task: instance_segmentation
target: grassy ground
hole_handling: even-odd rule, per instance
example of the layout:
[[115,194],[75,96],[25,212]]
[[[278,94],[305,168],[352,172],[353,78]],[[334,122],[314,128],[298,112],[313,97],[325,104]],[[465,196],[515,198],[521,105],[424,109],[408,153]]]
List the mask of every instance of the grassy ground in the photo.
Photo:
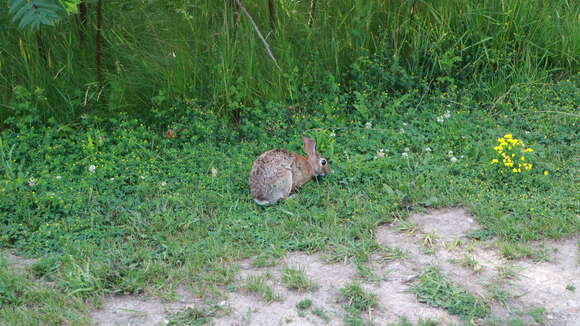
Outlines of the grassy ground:
[[[480,100],[477,89],[450,88],[445,91],[414,89],[399,93],[384,91],[386,81],[362,82],[372,77],[374,61],[361,64],[365,72],[346,87],[326,80],[324,90],[301,105],[261,104],[245,109],[238,123],[230,125],[203,108],[188,106],[193,113],[186,117],[176,117],[163,128],[146,126],[128,117],[102,119],[88,113],[72,124],[53,122],[43,127],[34,127],[21,120],[18,128],[2,132],[0,146],[0,246],[13,249],[20,255],[40,258],[27,278],[7,269],[5,262],[0,265],[0,321],[13,325],[86,323],[86,306],[82,300],[109,293],[151,293],[168,295],[180,281],[193,284],[199,293],[219,295],[219,287],[231,284],[237,271],[229,263],[244,257],[255,257],[257,264],[266,264],[289,251],[326,251],[335,259],[364,263],[378,246],[373,234],[377,225],[404,218],[417,208],[463,205],[472,210],[486,230],[479,236],[496,235],[516,254],[515,246],[536,239],[565,237],[579,232],[576,178],[578,166],[578,108],[580,89],[575,81],[516,85],[500,97]],[[274,146],[301,152],[300,135],[304,133],[317,139],[320,152],[329,157],[334,173],[304,185],[296,197],[270,208],[259,207],[250,199],[246,176],[256,156]],[[519,174],[492,162],[499,136],[511,134],[535,150],[525,155],[534,168]],[[40,278],[52,282],[46,296],[36,296],[30,280]],[[269,291],[256,279],[247,286],[268,296]],[[296,273],[288,270],[288,282],[305,287]],[[21,105],[30,106],[34,94],[23,94]],[[53,295],[63,299],[56,308]],[[169,127],[178,137],[166,136]]]

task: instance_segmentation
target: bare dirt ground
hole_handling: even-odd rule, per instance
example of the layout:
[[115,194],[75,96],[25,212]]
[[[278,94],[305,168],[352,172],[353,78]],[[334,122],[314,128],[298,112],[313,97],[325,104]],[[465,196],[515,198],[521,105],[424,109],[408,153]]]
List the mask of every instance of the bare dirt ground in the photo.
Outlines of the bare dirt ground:
[[[273,267],[256,268],[249,260],[240,262],[237,291],[225,292],[227,299],[217,303],[219,313],[211,317],[210,325],[223,326],[261,325],[265,326],[284,325],[344,325],[345,308],[339,290],[352,280],[359,280],[364,289],[377,295],[378,306],[363,317],[375,325],[386,325],[397,322],[401,316],[414,323],[421,319],[437,320],[440,325],[460,325],[462,321],[445,310],[422,303],[409,290],[416,282],[417,276],[428,266],[437,266],[447,278],[490,303],[492,316],[502,324],[516,317],[530,325],[580,326],[580,291],[572,288],[579,286],[580,272],[579,237],[532,244],[547,249],[547,261],[537,262],[530,260],[507,260],[495,244],[495,240],[479,241],[471,239],[467,235],[481,228],[467,210],[460,208],[449,208],[412,215],[407,221],[379,227],[375,237],[381,246],[401,249],[405,254],[403,258],[393,260],[385,259],[381,253],[374,254],[369,266],[377,277],[375,281],[363,278],[351,262],[327,263],[321,254],[289,253]],[[208,303],[194,296],[185,287],[177,290],[178,301],[167,302],[154,297],[138,296],[117,296],[105,297],[101,308],[91,311],[91,316],[97,326],[155,326],[168,324],[177,313],[193,309],[207,309]],[[303,269],[317,288],[310,291],[297,291],[286,288],[281,280],[284,266]],[[267,302],[260,296],[244,289],[244,279],[262,274],[280,300]],[[545,308],[543,321],[534,321],[530,316],[522,313],[535,308]],[[304,311],[297,309],[296,304],[303,299],[310,299],[313,305]],[[502,299],[492,296],[498,289],[509,295]],[[11,261],[21,265],[27,262],[8,256]]]
[[28,267],[33,264],[38,260],[34,259],[29,259],[14,255],[11,251],[6,250],[2,253],[12,267],[18,270],[23,271]]
[[[544,241],[543,246],[548,249],[548,261],[539,263],[528,260],[509,261],[501,255],[493,240],[479,241],[469,239],[467,235],[481,228],[469,213],[461,208],[430,210],[424,214],[414,214],[408,221],[417,225],[400,229],[397,224],[379,227],[376,234],[377,241],[383,246],[402,249],[406,254],[404,258],[391,261],[386,261],[376,254],[370,266],[379,279],[375,282],[364,280],[351,263],[326,263],[320,254],[289,253],[274,267],[254,268],[249,260],[241,262],[241,270],[238,276],[240,285],[238,291],[227,293],[227,300],[222,303],[226,312],[212,319],[212,324],[218,326],[265,325],[342,325],[345,312],[339,289],[354,279],[359,279],[367,291],[377,294],[378,300],[377,308],[363,317],[376,325],[385,325],[396,322],[403,316],[416,323],[419,319],[430,319],[438,321],[440,325],[461,324],[461,320],[443,310],[419,302],[415,295],[409,292],[414,280],[426,266],[437,265],[449,279],[490,302],[493,316],[504,322],[515,316],[533,325],[531,317],[519,314],[534,308],[545,308],[544,320],[539,324],[565,326],[580,326],[580,293],[565,288],[580,281],[578,238],[556,241]],[[103,309],[94,311],[93,317],[97,325],[137,325],[145,326],[162,325],[170,320],[171,311],[200,303],[186,295],[187,291],[182,291],[182,303],[163,303],[156,299],[141,300],[133,296],[105,298]],[[312,292],[288,290],[281,282],[283,266],[302,267],[318,287]],[[266,275],[270,286],[280,296],[281,301],[266,302],[258,295],[245,291],[241,285],[246,278],[253,275]],[[504,290],[511,295],[507,300],[493,300],[490,293],[494,288]],[[295,305],[303,299],[312,299],[312,307],[302,313]],[[317,308],[324,312],[326,319],[312,313]],[[469,258],[471,265],[463,264]]]

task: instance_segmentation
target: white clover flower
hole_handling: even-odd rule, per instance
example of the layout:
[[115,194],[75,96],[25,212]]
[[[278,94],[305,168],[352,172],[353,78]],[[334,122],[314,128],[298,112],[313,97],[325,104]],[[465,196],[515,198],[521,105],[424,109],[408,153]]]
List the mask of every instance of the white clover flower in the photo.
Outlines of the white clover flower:
[[453,151],[449,150],[447,154],[447,156],[450,156],[448,157],[453,156],[454,152],[453,154]]
[[399,131],[400,134],[404,134],[405,132],[406,131],[402,128],[400,128]]
[[58,175],[55,177],[57,180],[61,180],[62,178],[62,176]]
[[407,126],[408,124],[404,122],[403,123],[402,122],[403,126]]
[[336,137],[336,133],[334,132],[333,131],[330,135],[330,137]]
[[115,180],[113,176],[112,178],[111,176],[110,181],[114,181]]
[[28,184],[30,187],[35,187],[37,184],[37,179],[34,178],[34,177],[31,177],[30,179],[29,177]]
[[158,184],[162,187],[164,187],[168,184],[164,181],[162,181]]
[[217,177],[218,173],[218,170],[215,168],[211,168],[211,173],[213,177]]
[[449,119],[451,116],[451,114],[449,110],[447,110],[445,114],[443,116],[444,118]]
[[404,152],[401,154],[403,158],[408,159],[409,153],[408,152]]
[[367,129],[371,129],[373,125],[372,124],[371,122],[366,122],[365,124],[365,128]]
[[450,159],[451,162],[457,162],[458,159],[454,156],[453,155]]
[[96,170],[96,166],[94,165],[90,165],[88,168],[89,173],[94,173]]
[[441,116],[440,116],[436,118],[436,120],[438,123],[442,123],[444,122],[444,118]]
[[379,149],[376,154],[375,158],[384,158],[385,156],[384,149]]
[[410,150],[410,148],[409,147],[405,147],[404,150],[404,152],[409,152]]
[[424,151],[429,153],[433,151],[432,150],[430,147],[426,147],[424,150]]

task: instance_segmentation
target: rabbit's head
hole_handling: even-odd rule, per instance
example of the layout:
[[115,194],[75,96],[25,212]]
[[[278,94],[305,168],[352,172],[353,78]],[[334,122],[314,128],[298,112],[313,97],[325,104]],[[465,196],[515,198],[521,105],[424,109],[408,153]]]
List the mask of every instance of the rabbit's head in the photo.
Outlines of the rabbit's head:
[[307,154],[307,159],[309,163],[313,170],[315,176],[323,176],[331,172],[327,159],[321,156],[316,150],[316,142],[313,140],[304,136],[302,137],[304,144],[304,149]]

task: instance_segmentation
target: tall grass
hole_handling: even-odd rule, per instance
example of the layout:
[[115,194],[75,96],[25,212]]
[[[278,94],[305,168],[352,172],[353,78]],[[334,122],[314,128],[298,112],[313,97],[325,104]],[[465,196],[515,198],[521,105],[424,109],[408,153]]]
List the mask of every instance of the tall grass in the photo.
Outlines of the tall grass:
[[[73,117],[88,110],[130,111],[147,115],[152,105],[152,98],[160,94],[165,98],[184,98],[211,105],[216,112],[227,112],[257,100],[297,101],[305,87],[315,87],[325,75],[331,74],[340,79],[344,78],[350,64],[358,57],[377,54],[399,62],[407,73],[443,83],[487,83],[499,93],[512,83],[534,81],[576,73],[580,60],[580,3],[570,0],[546,1],[508,0],[470,1],[448,0],[367,1],[317,0],[313,23],[309,25],[310,1],[277,0],[274,24],[270,22],[267,1],[242,1],[265,36],[281,68],[277,69],[247,18],[240,13],[236,22],[233,1],[201,0],[133,1],[107,2],[104,7],[105,82],[102,88],[96,84],[94,58],[94,11],[88,10],[91,19],[84,43],[79,38],[80,31],[75,17],[70,17],[55,28],[47,28],[38,33],[17,30],[3,11],[0,18],[3,27],[0,31],[0,101],[5,104],[1,118],[7,118],[14,85],[46,89],[46,116]],[[45,43],[44,59],[38,39]]]

